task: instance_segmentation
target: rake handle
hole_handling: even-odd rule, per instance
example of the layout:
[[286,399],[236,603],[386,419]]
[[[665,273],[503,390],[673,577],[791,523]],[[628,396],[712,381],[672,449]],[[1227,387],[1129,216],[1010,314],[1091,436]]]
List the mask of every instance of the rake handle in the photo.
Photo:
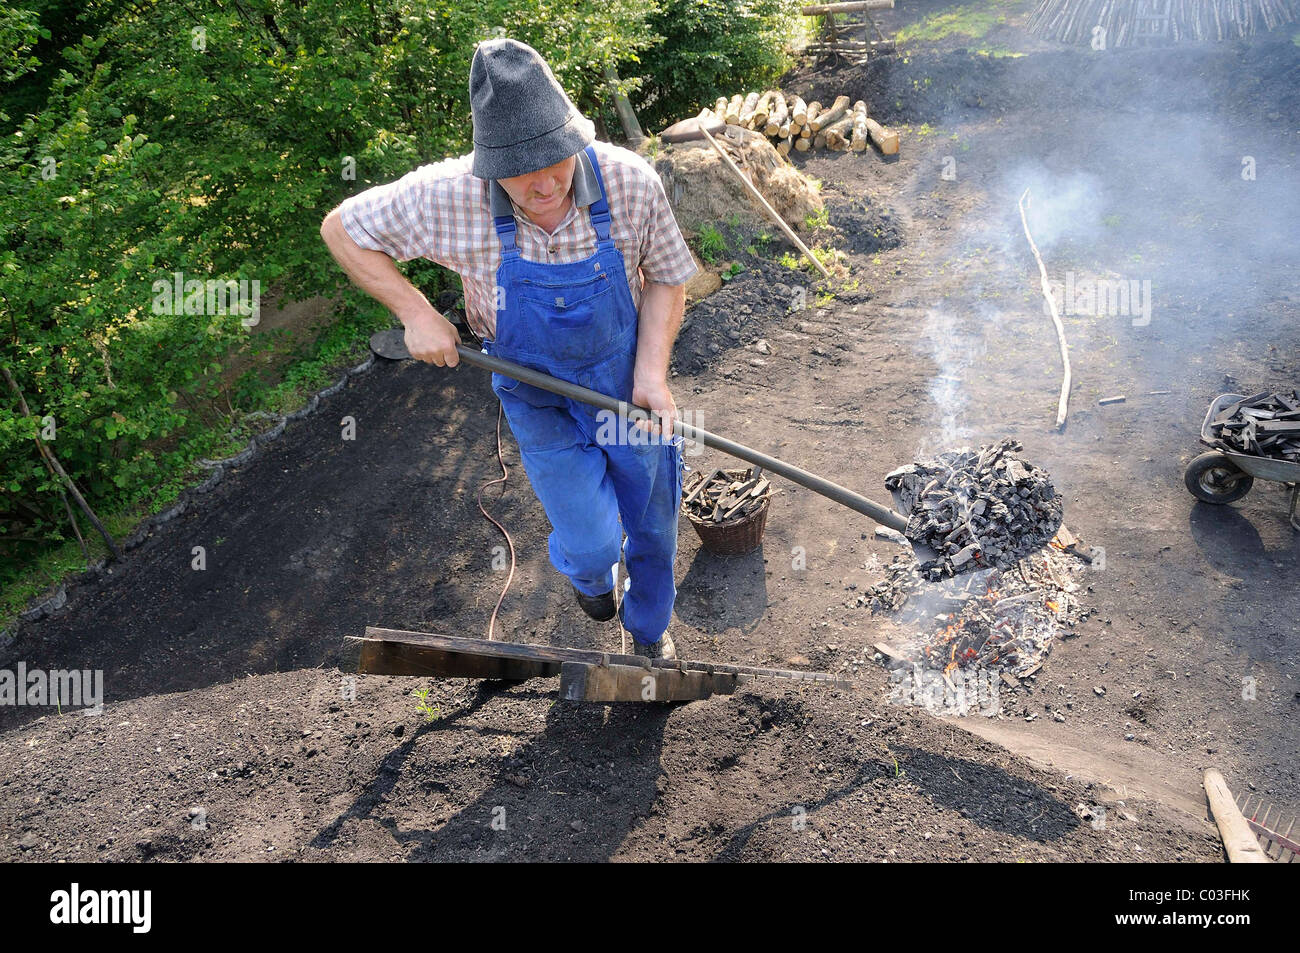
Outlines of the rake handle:
[[[904,533],[907,526],[907,519],[898,513],[840,485],[778,459],[676,419],[673,432],[686,439],[694,441],[774,473],[872,519],[879,524]],[[651,419],[649,410],[489,354],[463,344],[457,344],[459,357],[467,363],[616,414],[630,421]]]

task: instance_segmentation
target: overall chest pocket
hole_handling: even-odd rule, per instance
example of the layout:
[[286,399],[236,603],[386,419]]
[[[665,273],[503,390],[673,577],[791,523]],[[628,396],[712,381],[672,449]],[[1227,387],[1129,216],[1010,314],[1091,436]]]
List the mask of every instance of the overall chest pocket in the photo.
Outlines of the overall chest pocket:
[[608,274],[604,271],[591,277],[569,282],[521,278],[517,286],[519,318],[528,329],[528,337],[538,353],[558,362],[577,365],[602,359],[625,338],[624,321],[617,308],[618,301]]

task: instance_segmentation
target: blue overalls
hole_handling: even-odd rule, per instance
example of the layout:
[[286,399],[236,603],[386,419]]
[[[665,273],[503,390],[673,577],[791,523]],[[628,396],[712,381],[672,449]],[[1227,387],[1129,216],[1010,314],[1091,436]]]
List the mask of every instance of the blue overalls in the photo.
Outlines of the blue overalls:
[[[520,448],[523,466],[552,526],[548,546],[551,563],[585,595],[595,596],[610,592],[621,548],[631,583],[623,602],[623,625],[639,643],[657,642],[668,628],[675,597],[674,567],[682,480],[681,437],[650,435],[595,408],[495,373],[492,384]],[[497,276],[496,337],[484,347],[487,352],[631,403],[639,318],[627,280],[623,257],[610,235],[610,211],[594,148],[586,147],[601,193],[588,210],[597,239],[596,254],[576,262],[553,264],[523,260],[515,240],[516,224],[513,214],[493,216],[502,251]],[[494,180],[490,187],[505,194]]]

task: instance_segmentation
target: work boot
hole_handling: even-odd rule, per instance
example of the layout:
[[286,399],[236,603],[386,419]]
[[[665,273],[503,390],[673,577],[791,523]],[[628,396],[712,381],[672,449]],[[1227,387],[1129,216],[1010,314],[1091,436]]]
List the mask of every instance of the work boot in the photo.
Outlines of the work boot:
[[676,659],[677,655],[674,642],[666,632],[656,643],[648,644],[633,640],[635,655],[649,658]]
[[589,617],[600,622],[610,621],[616,615],[616,607],[613,590],[598,596],[586,596],[574,586],[573,591],[580,606]]

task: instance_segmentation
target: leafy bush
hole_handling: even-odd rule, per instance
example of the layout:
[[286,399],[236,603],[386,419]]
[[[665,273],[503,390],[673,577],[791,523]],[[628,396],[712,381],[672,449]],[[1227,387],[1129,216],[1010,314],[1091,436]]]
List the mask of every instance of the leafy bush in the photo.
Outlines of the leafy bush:
[[711,106],[718,96],[771,87],[790,64],[785,51],[800,5],[791,0],[661,0],[658,12],[650,16],[647,24],[660,39],[640,57],[640,69],[623,68],[626,75],[639,75],[640,94],[632,99],[643,127],[650,133],[678,120],[696,115],[702,106]]
[[[228,431],[249,411],[278,406],[373,326],[388,319],[382,307],[349,285],[318,237],[319,220],[343,197],[473,146],[466,76],[474,45],[486,37],[508,34],[539,48],[581,110],[612,123],[606,68],[617,66],[648,127],[689,112],[739,82],[764,83],[781,69],[781,19],[789,0],[480,0],[264,0],[119,3],[107,0],[0,0],[0,357],[27,397],[29,417],[0,383],[0,586],[64,538],[64,505],[32,442],[41,433],[92,504],[110,516],[164,504],[191,475],[196,458],[229,449]],[[242,313],[189,313],[159,305],[155,282],[169,283],[178,271],[184,278],[258,281],[264,298],[335,297],[338,321],[299,376],[291,369],[283,387],[222,375],[232,349],[249,345]],[[404,270],[431,295],[446,282],[446,273],[427,262],[412,262]],[[211,420],[218,395],[230,419]]]
[[[32,416],[22,417],[11,394],[0,400],[1,584],[41,547],[63,539],[64,507],[32,443],[45,422],[54,424],[52,448],[93,505],[111,509],[145,504],[172,487],[228,427],[198,429],[198,405],[218,390],[224,355],[247,338],[241,314],[176,314],[155,306],[154,284],[180,272],[187,279],[248,279],[291,298],[340,295],[340,311],[382,319],[382,308],[348,285],[318,236],[320,218],[346,195],[399,176],[418,164],[472,148],[466,74],[476,42],[506,32],[539,48],[576,101],[594,103],[604,82],[603,64],[633,57],[653,40],[646,23],[651,0],[538,0],[329,2],[310,0],[122,4],[97,0],[78,6],[51,0],[30,0],[26,6],[0,6],[0,72],[7,81],[0,114],[0,358],[24,391]],[[435,266],[412,262],[406,273],[427,286],[440,282]]]

